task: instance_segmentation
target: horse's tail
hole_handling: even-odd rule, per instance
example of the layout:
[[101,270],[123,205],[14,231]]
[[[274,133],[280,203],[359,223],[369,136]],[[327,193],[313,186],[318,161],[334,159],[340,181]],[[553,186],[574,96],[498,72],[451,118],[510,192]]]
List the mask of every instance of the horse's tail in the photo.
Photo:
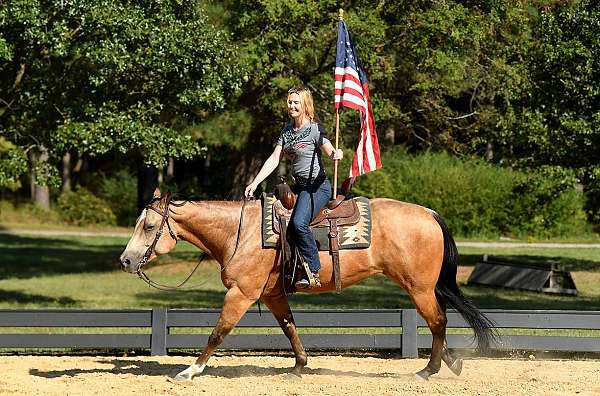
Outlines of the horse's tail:
[[442,229],[444,246],[444,255],[440,274],[436,286],[436,297],[441,306],[445,307],[447,302],[457,310],[474,331],[477,340],[479,352],[485,354],[489,352],[491,343],[495,340],[496,336],[494,328],[494,323],[488,318],[469,300],[462,294],[456,282],[457,268],[458,260],[459,256],[456,244],[448,227],[440,215],[432,210],[433,216]]

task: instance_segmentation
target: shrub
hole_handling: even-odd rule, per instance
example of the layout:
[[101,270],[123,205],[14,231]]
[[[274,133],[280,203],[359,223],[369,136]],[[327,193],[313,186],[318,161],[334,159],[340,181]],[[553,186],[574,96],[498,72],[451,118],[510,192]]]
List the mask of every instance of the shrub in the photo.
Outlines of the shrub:
[[41,208],[31,203],[24,203],[16,205],[9,201],[0,201],[0,221],[3,223],[17,223],[30,225],[37,224],[55,224],[60,222],[60,216],[58,212],[52,209],[49,210]]
[[116,216],[117,224],[123,226],[129,226],[134,224],[138,214],[137,209],[137,180],[136,176],[126,169],[121,169],[115,173],[113,177],[107,177],[103,174],[96,175],[99,182],[97,186],[97,195],[109,204],[112,211]]
[[95,196],[83,187],[78,187],[73,191],[69,191],[62,194],[58,198],[57,203],[62,219],[66,222],[77,225],[88,225],[93,224],[112,225],[116,225],[116,218],[109,205],[103,200]]
[[591,227],[586,221],[586,216],[583,208],[585,203],[583,194],[576,190],[576,179],[572,176],[561,174],[548,173],[547,169],[542,168],[535,172],[523,173],[513,188],[512,202],[514,202],[513,213],[514,218],[513,232],[519,236],[533,235],[542,237],[563,236],[576,236],[590,231]]
[[443,215],[455,234],[465,237],[496,237],[502,235],[519,236],[552,237],[583,235],[591,230],[585,222],[583,195],[575,188],[575,179],[541,170],[537,172],[523,172],[495,166],[478,159],[462,159],[443,153],[428,152],[414,157],[399,148],[383,155],[383,169],[358,178],[354,192],[369,197],[387,197],[418,204],[434,209]]

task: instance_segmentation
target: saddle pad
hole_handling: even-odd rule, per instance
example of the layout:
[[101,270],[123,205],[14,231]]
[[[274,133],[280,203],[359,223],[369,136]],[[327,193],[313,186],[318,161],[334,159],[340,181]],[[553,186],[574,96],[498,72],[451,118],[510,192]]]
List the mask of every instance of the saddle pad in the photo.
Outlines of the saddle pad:
[[[360,219],[357,224],[349,226],[339,226],[339,249],[356,249],[369,247],[371,242],[371,213],[369,200],[365,197],[352,198],[355,200],[360,212]],[[272,206],[278,199],[272,194],[267,194],[263,193],[261,197],[262,205],[262,248],[276,248],[280,236],[274,232],[273,225],[273,213]],[[320,251],[329,251],[329,227],[311,227],[316,242]]]

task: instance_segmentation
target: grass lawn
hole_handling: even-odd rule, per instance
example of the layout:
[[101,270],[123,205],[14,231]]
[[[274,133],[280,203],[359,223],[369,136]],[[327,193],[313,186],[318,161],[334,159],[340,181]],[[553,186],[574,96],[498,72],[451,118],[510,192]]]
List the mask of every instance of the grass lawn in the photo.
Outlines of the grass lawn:
[[[151,307],[220,308],[225,291],[215,262],[206,259],[189,284],[203,284],[198,290],[170,292],[159,291],[149,287],[135,276],[122,272],[118,267],[118,258],[127,242],[127,238],[115,237],[43,237],[0,235],[0,308],[8,309],[23,308],[147,308]],[[461,258],[458,277],[464,293],[482,308],[600,310],[600,249],[489,248],[460,248]],[[559,296],[515,290],[464,285],[475,262],[485,253],[500,256],[524,257],[543,261],[550,259],[559,263],[571,272],[579,291],[579,296]],[[397,286],[382,276],[375,276],[339,294],[331,293],[316,295],[297,294],[290,297],[292,308],[392,308],[413,307],[405,293]],[[177,284],[193,269],[200,252],[188,243],[180,243],[172,253],[151,264],[147,273],[156,281],[168,284]]]

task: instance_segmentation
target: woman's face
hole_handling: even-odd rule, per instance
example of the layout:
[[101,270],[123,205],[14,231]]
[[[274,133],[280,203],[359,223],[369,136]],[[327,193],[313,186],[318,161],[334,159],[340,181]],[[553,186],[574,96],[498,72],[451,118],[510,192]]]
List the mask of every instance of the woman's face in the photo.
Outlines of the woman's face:
[[291,93],[288,97],[287,105],[288,107],[288,112],[291,118],[298,119],[304,116],[304,111],[299,94],[295,93]]

